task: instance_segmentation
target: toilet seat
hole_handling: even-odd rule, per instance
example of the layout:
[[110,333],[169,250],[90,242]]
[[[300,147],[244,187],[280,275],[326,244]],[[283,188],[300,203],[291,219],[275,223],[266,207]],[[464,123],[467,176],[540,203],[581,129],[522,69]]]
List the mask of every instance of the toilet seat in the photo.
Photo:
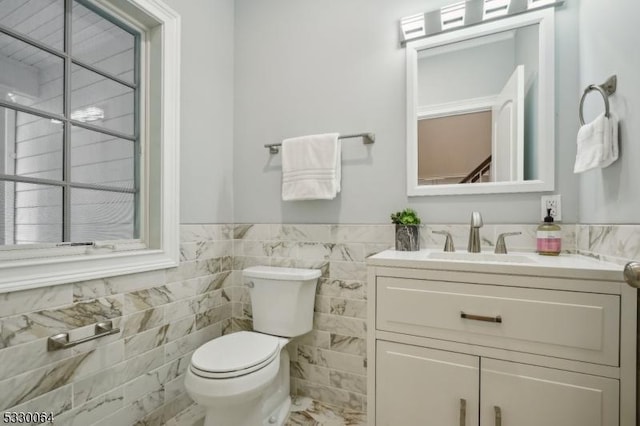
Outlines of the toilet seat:
[[281,341],[278,337],[252,332],[243,331],[217,338],[203,345],[194,352],[191,361],[191,369],[193,373],[203,378],[218,379],[225,379],[242,376],[264,368],[276,359],[281,347]]

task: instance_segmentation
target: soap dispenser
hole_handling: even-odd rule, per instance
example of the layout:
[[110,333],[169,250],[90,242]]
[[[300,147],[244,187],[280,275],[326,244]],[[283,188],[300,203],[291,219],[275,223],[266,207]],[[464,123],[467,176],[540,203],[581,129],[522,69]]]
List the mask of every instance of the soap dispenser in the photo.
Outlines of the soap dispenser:
[[556,256],[560,254],[561,248],[561,227],[554,223],[554,219],[551,215],[551,209],[547,209],[547,215],[544,219],[544,221],[537,229],[537,252],[541,255],[549,255]]

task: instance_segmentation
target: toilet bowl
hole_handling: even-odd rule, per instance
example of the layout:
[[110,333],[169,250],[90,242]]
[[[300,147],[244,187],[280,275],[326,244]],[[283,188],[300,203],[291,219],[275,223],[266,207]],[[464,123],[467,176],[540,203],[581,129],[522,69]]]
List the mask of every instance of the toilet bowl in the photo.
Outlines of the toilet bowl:
[[[215,339],[200,347],[193,355],[191,364],[186,374],[185,385],[190,395],[195,402],[207,407],[207,419],[204,425],[277,425],[283,423],[289,408],[289,357],[285,347],[288,339],[252,332],[243,331]],[[260,401],[266,396],[270,396],[270,401]],[[286,383],[286,388],[279,390]]]
[[289,355],[285,347],[292,337],[311,331],[316,283],[321,271],[304,269],[267,267],[253,267],[242,271],[251,297],[254,316],[254,331],[243,331],[219,337],[204,344],[195,351],[185,378],[185,388],[193,400],[206,408],[205,426],[283,426],[290,407]]

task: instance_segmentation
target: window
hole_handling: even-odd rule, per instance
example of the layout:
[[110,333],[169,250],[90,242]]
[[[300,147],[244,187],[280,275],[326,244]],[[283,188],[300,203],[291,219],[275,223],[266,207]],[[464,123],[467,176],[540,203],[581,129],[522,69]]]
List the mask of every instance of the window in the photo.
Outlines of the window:
[[144,0],[121,2],[102,0],[0,0],[0,177],[0,292],[24,288],[174,266],[177,262],[177,209],[179,17],[160,2]]

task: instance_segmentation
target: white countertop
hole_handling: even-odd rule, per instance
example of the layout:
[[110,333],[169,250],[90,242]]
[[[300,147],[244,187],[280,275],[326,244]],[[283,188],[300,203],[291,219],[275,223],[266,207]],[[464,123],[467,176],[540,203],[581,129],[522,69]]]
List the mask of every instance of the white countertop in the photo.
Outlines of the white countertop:
[[504,273],[518,275],[525,275],[612,281],[623,282],[623,266],[575,254],[561,254],[557,256],[544,256],[528,252],[511,252],[505,255],[497,255],[490,251],[475,254],[463,251],[448,253],[433,249],[426,249],[418,251],[406,251],[386,250],[367,258],[367,264],[372,266],[446,270],[489,273]]

